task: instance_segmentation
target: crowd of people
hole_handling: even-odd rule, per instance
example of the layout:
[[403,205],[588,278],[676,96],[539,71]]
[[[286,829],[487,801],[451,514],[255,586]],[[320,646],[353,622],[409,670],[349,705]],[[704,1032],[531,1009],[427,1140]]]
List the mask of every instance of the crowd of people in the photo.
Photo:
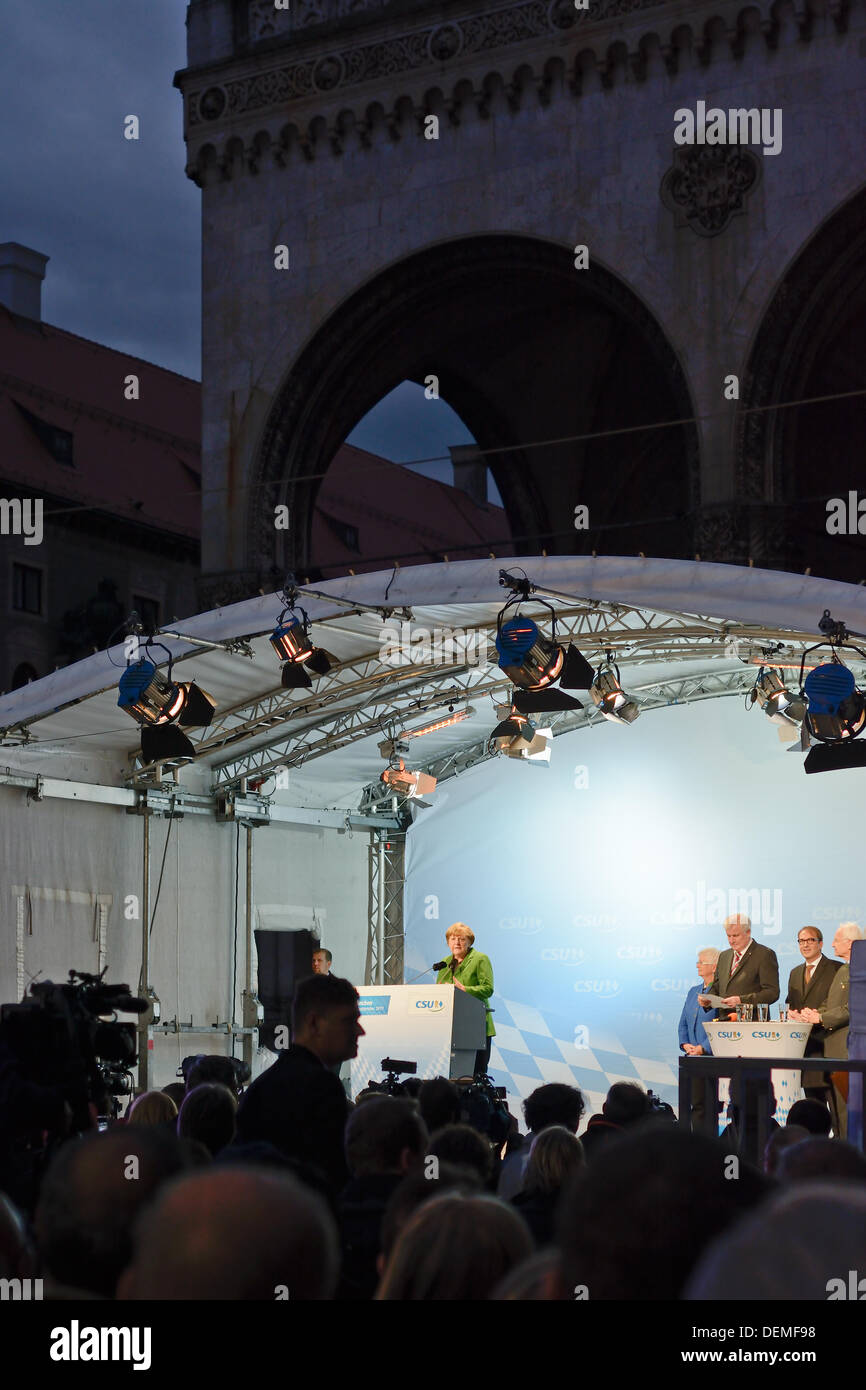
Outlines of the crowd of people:
[[370,1089],[351,1105],[333,1068],[354,1053],[360,1027],[357,992],[348,980],[319,973],[300,984],[293,1002],[293,1044],[241,1094],[229,1059],[204,1058],[182,1082],[138,1096],[121,1122],[69,1138],[55,1149],[29,1211],[20,1209],[7,1191],[0,1199],[0,1278],[42,1278],[45,1298],[111,1300],[602,1300],[826,1298],[848,1270],[866,1267],[866,1156],[845,1140],[830,1136],[832,1115],[826,1103],[810,1097],[793,1106],[787,1126],[772,1130],[761,1167],[737,1156],[731,1145],[688,1129],[634,1082],[616,1082],[578,1137],[586,1106],[580,1090],[564,1083],[541,1084],[524,1102],[524,1134],[513,1116],[504,1140],[451,1080],[409,1081],[397,1095]]

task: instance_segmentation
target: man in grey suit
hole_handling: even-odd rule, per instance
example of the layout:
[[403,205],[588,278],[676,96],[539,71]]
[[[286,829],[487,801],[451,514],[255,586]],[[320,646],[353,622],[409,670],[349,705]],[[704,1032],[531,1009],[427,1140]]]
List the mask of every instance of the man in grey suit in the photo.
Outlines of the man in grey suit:
[[[842,962],[830,985],[825,1004],[818,1008],[804,1007],[797,1014],[797,1020],[820,1025],[824,1031],[824,1056],[844,1059],[848,1057],[847,1042],[849,1019],[848,991],[849,987],[849,964],[852,940],[862,938],[863,932],[857,923],[849,922],[840,925],[834,937],[832,949]],[[847,1099],[833,1082],[831,1110],[833,1114],[833,1128],[836,1137],[845,1138],[847,1131]]]
[[[798,935],[798,943],[804,962],[790,972],[786,999],[790,1010],[799,1013],[805,1006],[817,1011],[824,1006],[834,977],[841,967],[841,961],[833,961],[822,954],[823,939],[822,932],[816,926],[803,926]],[[807,1096],[832,1105],[829,1091],[830,1079],[816,1073],[803,1073],[802,1084]],[[825,1029],[817,1024],[812,1027],[806,1046],[805,1056],[824,1056]]]
[[723,1008],[734,1009],[741,1004],[771,1004],[780,998],[778,961],[774,951],[752,940],[750,918],[742,914],[735,914],[725,919],[724,928],[730,948],[721,952],[713,981],[707,993],[698,996],[698,1001],[707,1011],[710,1007],[708,995],[721,996]]

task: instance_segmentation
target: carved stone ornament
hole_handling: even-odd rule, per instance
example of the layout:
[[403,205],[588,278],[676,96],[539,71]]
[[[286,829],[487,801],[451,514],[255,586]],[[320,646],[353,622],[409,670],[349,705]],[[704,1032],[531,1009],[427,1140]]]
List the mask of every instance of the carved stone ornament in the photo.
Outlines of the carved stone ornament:
[[222,88],[212,87],[206,90],[199,99],[199,112],[202,119],[209,121],[216,120],[222,115],[226,105],[226,95]]
[[[343,64],[335,87],[345,88],[375,80],[388,79],[452,61],[457,57],[489,53],[552,35],[558,37],[575,25],[591,24],[640,10],[653,11],[669,0],[592,0],[587,10],[575,10],[574,0],[520,0],[515,4],[471,13],[447,23],[422,24],[384,37],[367,37],[362,29],[332,56]],[[408,7],[395,0],[291,0],[290,11],[276,10],[264,0],[250,0],[249,29],[251,45],[281,37],[297,42],[285,44],[287,60],[267,72],[225,81],[229,113],[233,116],[307,98],[317,90],[312,74],[317,59],[308,56],[303,40],[319,25],[365,14],[372,25],[379,13],[393,6],[396,13],[405,14]],[[206,118],[200,109],[201,95],[193,90],[188,97],[188,124],[192,128]]]
[[313,82],[316,89],[323,92],[332,90],[340,84],[344,73],[344,64],[339,55],[331,54],[317,61],[313,71]]
[[451,24],[447,24],[439,27],[432,32],[429,39],[429,49],[431,58],[437,62],[448,62],[458,55],[462,46],[462,36],[458,26]]
[[745,202],[760,178],[759,158],[749,148],[739,145],[722,146],[693,146],[676,150],[672,168],[665,174],[661,187],[661,200],[675,215],[678,227],[687,225],[699,235],[710,237],[720,234],[735,215],[745,212]]
[[548,20],[553,29],[564,31],[573,27],[577,22],[579,14],[574,5],[574,0],[552,0],[548,10]]

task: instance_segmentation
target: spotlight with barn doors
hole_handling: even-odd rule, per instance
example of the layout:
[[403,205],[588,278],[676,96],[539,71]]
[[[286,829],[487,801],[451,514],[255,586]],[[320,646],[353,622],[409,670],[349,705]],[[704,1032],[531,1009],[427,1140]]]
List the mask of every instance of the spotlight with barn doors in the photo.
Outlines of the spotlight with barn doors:
[[812,747],[805,760],[805,772],[812,773],[856,767],[866,767],[866,743],[853,744],[866,727],[866,695],[858,688],[853,672],[838,658],[837,647],[845,645],[866,659],[866,652],[848,640],[847,630],[842,623],[835,623],[826,609],[819,626],[827,635],[827,644],[833,648],[830,661],[814,667],[803,681],[806,657],[815,647],[807,649],[803,654],[801,665],[801,694],[806,703],[801,749],[808,748],[813,737],[821,746]]
[[806,708],[805,701],[791,694],[786,687],[778,671],[772,668],[761,667],[758,673],[755,685],[749,695],[750,704],[758,703],[766,715],[777,725],[780,739],[789,742],[799,734]]
[[551,729],[541,730],[524,714],[512,706],[504,705],[497,708],[497,712],[501,717],[500,723],[493,729],[488,741],[488,750],[514,758],[550,762],[552,735]]
[[600,667],[590,688],[591,698],[603,716],[610,721],[622,724],[630,724],[640,715],[640,706],[634,699],[623,692],[620,680],[619,667],[611,661],[608,653],[608,663],[604,666]]
[[391,766],[382,773],[380,780],[397,793],[421,806],[427,807],[428,803],[421,801],[420,798],[433,792],[437,784],[437,779],[431,775],[406,769],[402,758],[398,758],[396,766]]
[[[146,643],[144,657],[127,667],[119,683],[118,706],[142,726],[142,755],[146,763],[190,759],[195,756],[194,746],[182,731],[182,727],[206,727],[211,723],[216,705],[215,699],[193,682],[174,682],[172,678],[172,660],[170,652],[160,643]],[[154,645],[161,647],[169,658],[167,674],[163,674],[147,656]]]
[[306,611],[295,604],[295,590],[290,590],[282,595],[288,600],[269,639],[282,664],[281,683],[284,689],[310,688],[313,683],[310,674],[323,676],[337,663],[337,659],[325,650],[314,646],[309,633],[309,620]]
[[[535,588],[526,577],[521,578],[506,571],[500,571],[500,584],[512,588],[512,594],[498,615],[495,646],[499,655],[499,666],[515,687],[514,704],[524,714],[582,708],[580,701],[564,692],[569,689],[589,689],[594,671],[590,664],[571,643],[567,648],[556,642],[556,614],[552,604],[537,597],[532,601],[541,604],[550,611],[551,637],[546,637],[533,619],[519,611],[521,603],[526,602]],[[550,689],[557,682],[560,689]]]

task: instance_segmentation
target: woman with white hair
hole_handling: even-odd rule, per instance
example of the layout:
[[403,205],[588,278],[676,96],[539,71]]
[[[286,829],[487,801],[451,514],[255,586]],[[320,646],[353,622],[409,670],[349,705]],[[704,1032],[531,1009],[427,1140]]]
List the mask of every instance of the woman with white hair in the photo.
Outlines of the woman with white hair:
[[[712,1050],[703,1023],[716,1018],[718,1010],[706,1011],[698,1002],[698,996],[708,991],[715,976],[720,953],[716,947],[704,947],[697,952],[696,969],[703,983],[694,985],[687,994],[678,1024],[678,1037],[680,1050],[688,1056],[710,1055]],[[691,1122],[694,1127],[700,1129],[703,1123],[704,1109],[704,1085],[701,1079],[693,1077],[691,1091]]]

